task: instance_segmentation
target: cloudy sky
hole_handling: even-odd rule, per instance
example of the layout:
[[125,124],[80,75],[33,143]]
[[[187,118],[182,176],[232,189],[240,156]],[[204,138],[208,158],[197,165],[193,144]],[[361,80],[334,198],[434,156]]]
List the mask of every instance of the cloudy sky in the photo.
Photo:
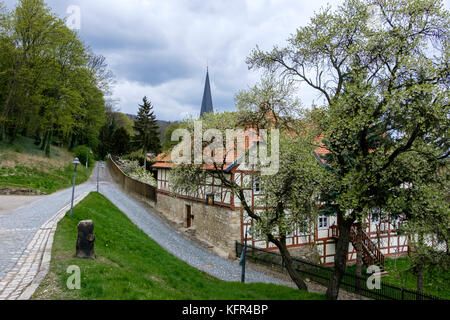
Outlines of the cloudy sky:
[[[153,103],[158,120],[180,120],[190,114],[199,115],[207,63],[209,68],[214,109],[222,111],[235,109],[234,96],[237,92],[255,84],[259,77],[257,72],[248,70],[245,59],[256,45],[268,50],[275,44],[283,45],[288,37],[300,26],[305,25],[313,14],[329,2],[335,7],[343,1],[308,0],[124,0],[46,0],[47,4],[62,18],[70,16],[69,7],[74,5],[79,7],[81,15],[80,36],[96,53],[104,55],[117,80],[114,90],[114,98],[118,99],[117,106],[122,112],[136,114],[143,95],[148,96]],[[301,90],[300,97],[305,105],[309,105],[313,100],[320,101],[317,95],[306,87]],[[10,9],[15,8],[16,0],[4,0]]]

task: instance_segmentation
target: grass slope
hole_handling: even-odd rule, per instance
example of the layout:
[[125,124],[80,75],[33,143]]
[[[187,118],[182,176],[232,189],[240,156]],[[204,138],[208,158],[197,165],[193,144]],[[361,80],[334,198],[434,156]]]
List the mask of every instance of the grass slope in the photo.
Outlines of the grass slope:
[[[178,299],[324,299],[325,296],[278,285],[257,283],[253,284],[243,284],[239,282],[225,282],[196,269],[166,251],[137,227],[118,209],[104,197],[97,193],[92,193],[74,208],[73,219],[65,216],[58,225],[53,245],[50,271],[34,295],[33,299]],[[91,218],[94,222],[96,260],[91,260],[74,258],[78,221]],[[70,275],[65,271],[69,265],[79,265],[81,272],[81,290],[68,290],[65,283]]]
[[[71,163],[73,160],[73,155],[64,149],[52,146],[50,157],[46,157],[44,153],[33,143],[33,139],[22,137],[18,137],[13,144],[0,142],[0,187],[5,187],[24,188],[36,190],[49,194],[54,192],[71,186],[73,182],[73,166]],[[76,184],[82,183],[88,179],[92,170],[90,167],[87,173],[84,167],[78,166]]]
[[[411,264],[411,260],[407,257],[395,259],[390,258],[386,259],[385,264],[386,271],[388,271],[388,275],[381,278],[382,282],[412,290],[417,290],[417,278],[413,273]],[[437,267],[432,270],[425,268],[424,275],[423,290],[425,294],[429,294],[446,299],[450,299],[450,274],[441,268]],[[353,265],[347,268],[348,272],[355,272],[355,266]],[[363,266],[362,274],[366,274],[366,268]]]

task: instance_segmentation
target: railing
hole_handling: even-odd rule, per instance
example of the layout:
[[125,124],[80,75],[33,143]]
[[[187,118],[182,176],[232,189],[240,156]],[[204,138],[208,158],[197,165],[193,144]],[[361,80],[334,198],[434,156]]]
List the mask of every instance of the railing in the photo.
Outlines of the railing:
[[[385,257],[379,249],[373,242],[364,230],[360,228],[361,234],[362,247],[363,253],[362,251],[363,260],[366,264],[368,266],[376,264],[377,261],[384,270],[385,264]],[[350,239],[352,243],[356,249],[357,241],[357,234],[358,230],[356,225],[352,225],[350,232]]]
[[[379,289],[369,289],[366,284],[373,282],[366,277],[360,277],[347,271],[342,278],[340,288],[344,290],[362,295],[377,300],[439,300],[437,296],[422,294],[415,290],[411,290],[387,284],[380,279],[380,285]],[[310,262],[299,258],[292,258],[294,267],[300,275],[313,281],[328,287],[331,277],[333,273],[333,269],[316,264]],[[285,267],[282,256],[278,253],[262,249],[247,245],[246,258],[254,262],[266,265],[270,267],[285,271]],[[236,242],[236,256],[240,256],[244,246],[242,243]]]
[[[333,225],[332,224],[328,230],[329,230],[329,236],[327,237],[332,238],[336,238],[334,239],[338,238],[338,226],[334,224]],[[330,233],[331,231],[331,235]]]
[[134,192],[150,200],[155,202],[157,201],[156,194],[156,187],[139,181],[131,178],[126,175],[125,174],[116,163],[117,159],[110,155],[108,163],[110,167],[113,174],[112,175],[115,181],[121,185],[126,190]]

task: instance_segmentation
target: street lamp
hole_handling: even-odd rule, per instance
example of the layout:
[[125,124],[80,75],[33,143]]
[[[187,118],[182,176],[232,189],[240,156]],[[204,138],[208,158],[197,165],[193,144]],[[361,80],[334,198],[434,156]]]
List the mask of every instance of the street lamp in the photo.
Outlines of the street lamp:
[[86,164],[86,172],[88,169],[88,157],[89,153],[92,154],[92,150],[90,149],[91,150],[87,151]]
[[104,168],[104,164],[102,161],[97,167],[97,192],[99,192],[99,174],[100,168]]
[[246,225],[245,238],[243,252],[242,250],[239,264],[242,266],[241,277],[241,282],[244,283],[245,283],[245,267],[246,259],[247,241],[247,237],[248,233],[254,233],[254,231],[250,230],[248,230],[248,225]]
[[73,165],[74,163],[74,175],[73,182],[72,197],[71,206],[70,217],[72,217],[73,205],[74,199],[74,195],[76,180],[76,169],[78,164],[80,164],[80,162],[78,158],[76,157],[72,163]]

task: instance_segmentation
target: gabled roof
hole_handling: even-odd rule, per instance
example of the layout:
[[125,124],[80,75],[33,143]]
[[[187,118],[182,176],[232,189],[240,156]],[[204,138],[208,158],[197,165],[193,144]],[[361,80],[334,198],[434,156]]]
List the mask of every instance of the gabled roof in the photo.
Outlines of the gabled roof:
[[[238,157],[236,149],[236,142],[233,148],[235,148],[234,153],[230,153],[231,149],[227,150],[223,149],[223,154],[226,154],[225,163],[222,169],[226,172],[229,172],[240,165],[242,159]],[[245,144],[245,152],[257,146],[257,142],[262,142],[259,136],[251,125],[247,125],[242,134],[249,137]],[[167,153],[162,153],[153,159],[155,162],[151,167],[158,168],[171,168],[176,165],[172,162],[170,151]],[[321,157],[330,152],[321,140],[324,138],[323,134],[319,134],[315,139],[315,141],[319,146],[314,150],[313,154],[317,159],[321,165],[325,166],[325,161]],[[203,164],[203,169],[210,170],[215,170],[214,164]],[[223,159],[219,159],[219,157],[215,155],[214,160],[217,164],[222,163]],[[275,121],[274,114],[269,114],[268,116],[270,120]],[[206,146],[203,151],[210,155],[212,151],[208,151]]]
[[200,116],[202,116],[206,113],[213,112],[212,98],[211,93],[209,77],[208,68],[207,70],[205,84],[203,96],[202,100]]
[[[226,149],[224,148],[222,157],[219,157],[219,155],[214,155],[213,158],[218,165],[224,161],[223,156],[225,156],[225,161],[223,169],[224,171],[228,172],[238,164],[239,164],[241,159],[238,157],[237,146],[237,142],[234,145],[234,150],[231,148]],[[156,162],[151,166],[154,168],[171,168],[176,165],[172,162],[171,155],[171,150],[166,153],[161,153],[152,160]],[[252,128],[243,131],[243,135],[248,138],[248,140],[244,139],[244,151],[246,151],[257,145],[257,142],[261,141],[261,139]],[[214,164],[203,164],[203,168],[207,170],[215,170]],[[206,147],[204,147],[202,152],[208,154],[212,154],[212,150],[210,150],[207,145]]]

